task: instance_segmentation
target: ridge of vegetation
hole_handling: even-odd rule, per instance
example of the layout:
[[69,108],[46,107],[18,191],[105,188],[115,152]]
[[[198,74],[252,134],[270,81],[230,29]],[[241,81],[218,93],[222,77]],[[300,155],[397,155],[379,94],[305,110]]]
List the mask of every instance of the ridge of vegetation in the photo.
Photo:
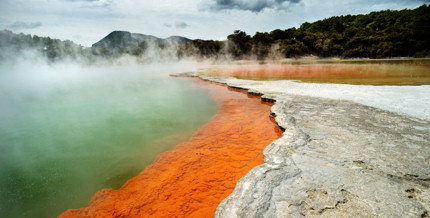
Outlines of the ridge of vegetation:
[[[149,46],[152,42],[142,38],[144,35],[140,34],[142,39],[136,40],[132,36],[136,38],[139,34],[132,35],[128,34],[110,34],[102,40],[110,40],[108,44],[104,43],[90,48],[78,45],[69,40],[64,41],[34,35],[16,34],[8,30],[0,30],[0,60],[7,59],[10,54],[23,52],[27,48],[35,49],[52,61],[66,58],[74,60],[84,60],[90,64],[98,59],[115,59],[125,54],[143,59],[147,58],[155,52],[147,52],[148,48],[157,50],[157,54],[173,54],[179,59],[189,57],[196,57],[200,59],[219,59],[227,57],[237,60],[244,59],[279,59],[312,55],[320,57],[367,58],[412,57],[418,58],[430,56],[430,6],[425,4],[415,9],[406,9],[398,11],[392,10],[373,12],[363,15],[355,15],[335,16],[311,23],[305,22],[299,28],[277,29],[270,32],[258,32],[252,36],[243,31],[237,30],[230,34],[225,41],[207,40],[186,40],[173,38],[173,43],[159,43]],[[115,35],[114,39],[105,39],[111,35]],[[129,35],[130,40],[122,38]]]
[[209,40],[195,40],[182,45],[183,53],[189,52],[191,47],[202,57],[216,56],[226,52],[237,59],[243,59],[252,56],[262,59],[269,58],[274,55],[283,58],[295,57],[309,55],[315,55],[321,57],[340,57],[351,58],[355,57],[370,58],[403,57],[430,57],[430,6],[423,5],[415,9],[406,9],[398,11],[389,10],[374,12],[364,15],[354,15],[336,16],[310,23],[305,21],[299,28],[291,28],[284,30],[277,29],[270,32],[258,32],[252,37],[243,31],[237,30],[227,37],[228,41],[224,42]]

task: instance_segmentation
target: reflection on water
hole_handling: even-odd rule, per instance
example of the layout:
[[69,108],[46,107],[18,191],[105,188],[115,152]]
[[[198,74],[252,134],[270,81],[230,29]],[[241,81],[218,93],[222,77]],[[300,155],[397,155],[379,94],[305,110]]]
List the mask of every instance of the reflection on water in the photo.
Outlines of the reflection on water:
[[82,69],[71,66],[41,66],[31,69],[21,66],[0,69],[0,121],[0,213],[2,217],[54,217],[66,209],[86,206],[91,196],[102,188],[118,188],[127,180],[141,172],[160,153],[189,138],[193,132],[209,120],[216,111],[216,105],[209,97],[206,91],[190,87],[190,80],[160,76],[160,72],[170,72],[174,68],[158,67],[119,67]]
[[233,76],[241,79],[260,80],[299,80],[303,82],[324,83],[356,84],[363,85],[426,85],[430,84],[430,59],[421,59],[417,60],[381,60],[377,61],[361,60],[337,61],[309,61],[295,62],[283,64],[240,65],[223,67],[218,70],[211,71],[203,74],[210,75],[214,75]]

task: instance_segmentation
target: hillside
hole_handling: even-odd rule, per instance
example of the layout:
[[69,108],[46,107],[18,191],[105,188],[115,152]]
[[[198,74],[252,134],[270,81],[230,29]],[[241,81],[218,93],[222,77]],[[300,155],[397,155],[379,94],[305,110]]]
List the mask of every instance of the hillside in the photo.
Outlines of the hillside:
[[37,52],[41,56],[45,57],[52,61],[57,61],[57,60],[66,58],[71,59],[91,59],[91,51],[87,48],[77,44],[69,40],[64,41],[57,39],[53,39],[49,37],[40,37],[36,35],[32,36],[28,34],[27,35],[22,33],[16,34],[8,30],[0,30],[0,61],[10,58],[21,56],[26,52],[31,51]]
[[158,38],[154,36],[150,35],[146,35],[138,33],[132,33],[125,31],[113,31],[105,37],[92,45],[92,49],[95,53],[100,54],[110,55],[115,54],[121,54],[125,53],[138,56],[143,54],[148,47],[151,46],[158,48],[171,47],[182,43],[192,41],[189,39],[184,37],[178,36],[172,36],[168,38],[164,39]]
[[397,11],[389,10],[374,12],[364,15],[356,15],[336,16],[310,23],[305,22],[298,28],[291,28],[283,30],[277,29],[270,32],[258,32],[252,37],[239,29],[229,36],[227,43],[209,40],[194,40],[183,45],[179,52],[184,55],[199,55],[203,57],[217,56],[222,53],[230,55],[237,59],[244,59],[255,57],[262,59],[275,55],[277,57],[297,57],[307,55],[314,55],[322,57],[336,57],[354,58],[358,57],[367,58],[408,57],[430,57],[430,8],[427,4],[412,10],[408,9]]

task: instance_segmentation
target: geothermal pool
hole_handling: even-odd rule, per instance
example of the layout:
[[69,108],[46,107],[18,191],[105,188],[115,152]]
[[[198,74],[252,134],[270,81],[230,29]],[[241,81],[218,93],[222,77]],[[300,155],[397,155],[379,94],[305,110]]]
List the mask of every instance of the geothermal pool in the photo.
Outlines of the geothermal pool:
[[210,97],[208,91],[194,86],[191,80],[184,78],[170,78],[167,73],[190,70],[188,66],[176,65],[168,67],[158,66],[78,67],[74,65],[59,64],[50,66],[35,62],[31,67],[25,64],[2,66],[0,70],[0,176],[0,213],[2,217],[55,217],[67,209],[87,206],[92,195],[104,188],[119,188],[129,179],[137,175],[161,153],[188,139],[199,128],[206,123],[217,112],[217,105]]
[[251,64],[243,64],[224,66],[211,69],[202,73],[203,75],[216,76],[232,76],[239,79],[258,80],[295,80],[310,83],[329,83],[344,84],[367,85],[430,85],[430,59],[413,59],[361,60],[357,60],[324,60],[312,61],[298,60],[285,63]]
[[72,217],[93,216],[108,217],[114,215],[120,217],[213,217],[218,204],[232,192],[237,181],[247,173],[252,168],[263,163],[262,151],[268,144],[282,135],[281,131],[270,117],[270,109],[272,103],[261,101],[260,97],[249,95],[244,91],[232,89],[216,84],[196,79],[194,83],[204,89],[208,89],[219,106],[219,110],[209,122],[193,134],[189,140],[176,146],[173,150],[162,153],[153,163],[137,176],[131,179],[118,190],[105,189],[94,195],[88,207],[66,211],[59,217]]
[[[280,130],[269,117],[271,104],[263,102],[257,97],[222,86],[189,78],[170,78],[167,74],[195,70],[188,65],[153,66],[79,67],[72,65],[38,65],[29,67],[25,65],[0,66],[0,118],[2,122],[0,130],[0,213],[6,217],[53,217],[69,209],[83,208],[78,210],[69,210],[62,215],[77,215],[96,211],[123,215],[198,216],[212,216],[217,205],[234,190],[235,183],[253,167],[263,163],[262,150],[272,141],[281,136]],[[281,91],[286,88],[294,94],[327,90],[347,97],[347,90],[353,92],[354,100],[364,87],[371,95],[363,99],[373,99],[376,93],[386,100],[394,99],[380,93],[409,93],[408,98],[421,99],[428,93],[427,86],[418,86],[430,83],[430,75],[428,60],[419,61],[379,62],[328,62],[257,65],[242,65],[218,66],[215,71],[205,71],[203,74],[258,80],[298,80],[311,83],[296,83],[285,81],[272,81],[265,88],[263,82],[247,81],[253,86],[259,86],[272,91]],[[315,83],[333,83],[379,85],[402,85],[408,92],[401,91],[400,86],[359,86],[324,84]],[[403,94],[396,100],[412,104],[402,100]]]
[[202,76],[223,77],[224,82],[237,83],[243,85],[250,89],[254,89],[266,92],[286,93],[290,94],[351,101],[362,104],[405,115],[426,119],[430,119],[430,59],[359,60],[325,60],[313,61],[297,60],[287,64],[274,63],[262,64],[239,64],[207,68],[199,72]]

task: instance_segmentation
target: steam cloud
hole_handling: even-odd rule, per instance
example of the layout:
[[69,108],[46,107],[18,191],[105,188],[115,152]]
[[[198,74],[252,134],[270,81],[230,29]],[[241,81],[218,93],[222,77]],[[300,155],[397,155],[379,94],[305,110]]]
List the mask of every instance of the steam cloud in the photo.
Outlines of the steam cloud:
[[256,12],[260,12],[266,9],[280,9],[287,8],[291,4],[300,2],[300,0],[213,0],[208,4],[203,7],[213,11],[228,10],[232,10],[232,9],[249,11]]

